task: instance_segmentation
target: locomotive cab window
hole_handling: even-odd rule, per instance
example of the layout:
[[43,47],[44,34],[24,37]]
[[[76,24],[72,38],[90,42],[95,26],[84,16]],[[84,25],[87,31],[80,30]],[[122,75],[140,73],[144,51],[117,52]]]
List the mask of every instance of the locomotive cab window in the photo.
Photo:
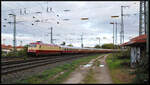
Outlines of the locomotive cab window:
[[29,47],[36,47],[36,44],[30,44]]

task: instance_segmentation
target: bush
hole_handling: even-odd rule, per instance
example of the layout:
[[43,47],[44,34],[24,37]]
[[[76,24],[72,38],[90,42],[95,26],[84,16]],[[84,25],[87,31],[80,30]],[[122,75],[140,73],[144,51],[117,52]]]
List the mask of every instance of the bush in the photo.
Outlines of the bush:
[[133,81],[133,83],[141,83],[148,84],[149,82],[149,56],[145,56],[146,53],[143,53],[139,62],[136,64],[136,68],[134,72],[133,71],[133,76],[135,73],[136,76]]
[[100,45],[95,45],[94,49],[95,48],[101,48]]
[[24,47],[22,50],[14,52],[13,51],[8,53],[9,54],[4,55],[7,56],[13,57],[20,56],[27,56],[27,48],[28,46],[27,45],[25,46]]
[[104,44],[103,43],[102,48],[107,49],[113,49],[113,46],[115,45],[111,44]]

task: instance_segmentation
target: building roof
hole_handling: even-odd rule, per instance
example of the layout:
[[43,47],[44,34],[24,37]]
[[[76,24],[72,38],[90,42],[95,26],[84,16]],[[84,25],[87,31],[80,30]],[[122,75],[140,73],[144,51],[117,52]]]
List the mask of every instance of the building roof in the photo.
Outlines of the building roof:
[[130,39],[131,40],[120,45],[121,46],[126,46],[135,45],[139,44],[146,43],[146,34],[142,35],[141,35],[134,38]]
[[25,48],[22,46],[18,46],[15,48]]
[[[14,47],[10,45],[6,45],[2,44],[1,47],[3,49],[10,49]],[[16,46],[16,48],[25,48],[22,46]]]
[[10,45],[5,45],[3,44],[1,45],[2,49],[11,49],[13,47]]

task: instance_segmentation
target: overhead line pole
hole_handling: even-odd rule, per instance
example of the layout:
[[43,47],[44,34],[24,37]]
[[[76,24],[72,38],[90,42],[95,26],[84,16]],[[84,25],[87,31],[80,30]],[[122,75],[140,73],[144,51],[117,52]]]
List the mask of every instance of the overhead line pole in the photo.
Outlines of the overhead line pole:
[[110,24],[113,24],[113,46],[114,44],[114,22],[110,22]]
[[83,49],[83,34],[82,32],[81,39],[81,46]]
[[147,26],[147,22],[146,19],[147,21],[146,16],[147,18],[146,9],[147,9],[146,6],[146,1],[144,1],[144,23],[145,33],[146,35],[147,28],[146,30]]
[[139,19],[139,35],[142,35],[142,3],[144,2],[140,1],[140,6]]
[[149,2],[147,0],[147,2],[146,5],[147,3],[146,8],[146,15],[147,13],[146,20],[147,22],[146,27],[147,31],[146,36],[147,34],[147,38],[146,41],[147,39],[146,44],[146,54],[148,58],[149,56],[149,23],[148,25],[149,19]]
[[16,15],[14,15],[14,50],[16,53]]
[[16,52],[16,15],[14,14],[8,14],[11,15],[14,17],[14,30],[13,39],[14,37],[13,42],[13,51]]
[[99,38],[99,47],[100,45],[100,36]]
[[53,28],[51,26],[51,44],[53,44],[53,40],[52,35],[53,37],[52,32]]
[[125,6],[121,6],[121,44],[124,43],[124,30],[123,17],[123,7]]
[[117,45],[117,22],[115,23],[116,25],[116,41],[115,41]]
[[113,46],[114,44],[114,21],[113,23]]

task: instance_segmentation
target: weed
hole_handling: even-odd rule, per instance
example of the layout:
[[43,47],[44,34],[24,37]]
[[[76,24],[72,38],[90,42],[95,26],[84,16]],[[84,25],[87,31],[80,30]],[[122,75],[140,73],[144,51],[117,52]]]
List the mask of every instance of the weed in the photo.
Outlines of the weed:
[[113,82],[117,84],[120,83],[118,84],[125,83],[131,83],[131,75],[128,70],[130,69],[130,58],[123,58],[123,55],[125,54],[117,53],[119,54],[115,53],[117,54],[112,54],[107,57],[106,61],[110,70],[110,71],[112,78]]
[[[29,84],[27,83],[33,84],[48,83],[54,84],[59,83],[60,83],[66,79],[69,75],[69,74],[75,70],[75,68],[76,68],[82,64],[84,64],[88,62],[92,59],[97,57],[99,56],[97,53],[97,55],[85,57],[75,60],[71,63],[67,63],[63,65],[56,66],[55,68],[49,69],[45,71],[41,74],[39,75],[35,75],[31,77],[18,81],[16,82],[19,83],[24,83]],[[57,75],[61,73],[60,72],[64,72],[63,74],[58,76],[59,77],[53,78]]]

